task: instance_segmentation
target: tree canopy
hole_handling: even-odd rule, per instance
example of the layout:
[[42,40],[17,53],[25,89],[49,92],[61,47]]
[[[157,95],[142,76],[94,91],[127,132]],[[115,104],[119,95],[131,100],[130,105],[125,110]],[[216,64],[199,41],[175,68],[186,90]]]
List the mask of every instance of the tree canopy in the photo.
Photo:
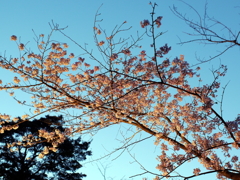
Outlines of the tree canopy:
[[[52,146],[58,136],[52,132],[64,132],[62,115],[58,117],[54,116],[46,116],[45,118],[35,119],[32,121],[24,121],[19,117],[19,128],[7,131],[3,134],[0,134],[0,144],[1,142],[0,156],[1,160],[0,165],[0,177],[6,180],[14,180],[17,178],[22,180],[33,179],[63,179],[76,180],[81,179],[86,176],[78,171],[83,166],[79,163],[87,158],[86,157],[91,155],[91,151],[88,150],[90,142],[82,142],[80,137],[73,139],[69,137],[64,139],[64,140],[61,144]],[[51,138],[47,140],[41,137],[41,131],[49,132],[51,137]],[[10,122],[5,125],[10,126],[14,123]]]

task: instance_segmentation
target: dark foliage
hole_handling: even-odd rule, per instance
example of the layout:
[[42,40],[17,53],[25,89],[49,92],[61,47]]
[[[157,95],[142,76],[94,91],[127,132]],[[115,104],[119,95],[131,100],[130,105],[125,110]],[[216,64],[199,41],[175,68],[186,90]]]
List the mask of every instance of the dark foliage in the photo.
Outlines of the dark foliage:
[[[0,134],[0,159],[1,157],[0,166],[0,178],[6,180],[14,180],[18,179],[25,180],[45,179],[60,180],[80,180],[87,175],[77,172],[82,166],[79,162],[85,160],[86,156],[90,156],[92,152],[88,151],[90,142],[81,142],[81,138],[73,139],[67,138],[63,143],[58,145],[56,153],[50,150],[49,153],[42,158],[39,158],[38,155],[43,151],[44,147],[51,147],[53,142],[55,141],[54,137],[51,142],[47,142],[43,137],[39,137],[39,130],[43,129],[49,132],[56,130],[58,130],[63,133],[65,129],[61,125],[63,120],[61,116],[58,117],[54,116],[47,116],[38,120],[28,121],[24,121],[20,119],[19,128],[15,130],[5,131],[4,134]],[[23,140],[24,143],[20,144],[16,143],[13,147],[9,148],[9,144]],[[24,137],[29,137],[27,138],[31,140],[24,141]]]

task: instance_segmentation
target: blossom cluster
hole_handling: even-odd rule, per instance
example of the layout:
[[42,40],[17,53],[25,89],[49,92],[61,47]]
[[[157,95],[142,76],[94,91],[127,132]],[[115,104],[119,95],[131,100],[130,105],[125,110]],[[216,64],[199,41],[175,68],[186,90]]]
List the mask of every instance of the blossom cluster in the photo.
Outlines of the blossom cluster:
[[163,55],[166,55],[171,49],[172,48],[167,46],[169,45],[165,44],[165,45],[159,48],[161,49],[156,52],[158,53],[156,53],[158,57],[163,57]]
[[144,20],[140,22],[141,27],[144,28],[149,25],[150,25],[150,24],[149,20]]
[[[121,123],[129,124],[156,137],[155,145],[159,145],[162,151],[158,158],[159,163],[156,168],[166,176],[173,172],[187,160],[197,157],[206,169],[219,171],[225,169],[236,168],[239,161],[236,155],[230,156],[230,148],[239,148],[240,140],[239,126],[240,118],[238,117],[232,121],[227,121],[214,109],[215,101],[220,84],[219,77],[225,75],[227,69],[224,65],[214,72],[214,79],[211,84],[190,84],[191,78],[196,82],[200,81],[199,68],[193,70],[183,56],[171,59],[167,58],[163,60],[163,56],[167,57],[171,47],[166,44],[153,52],[141,49],[137,52],[136,48],[137,41],[129,45],[125,41],[114,43],[115,35],[122,30],[118,30],[106,38],[106,46],[104,41],[97,40],[102,31],[95,26],[94,31],[96,37],[95,41],[97,48],[103,56],[103,61],[92,52],[82,48],[86,56],[78,57],[77,53],[67,53],[68,44],[49,41],[44,41],[44,36],[41,36],[42,40],[38,45],[42,45],[39,53],[29,52],[23,46],[19,48],[27,52],[24,57],[14,58],[9,61],[3,58],[0,62],[0,67],[14,72],[18,74],[8,86],[1,85],[0,88],[13,90],[18,89],[32,95],[32,100],[29,104],[34,108],[34,112],[37,116],[44,112],[64,112],[72,121],[76,128],[67,129],[64,133],[58,131],[48,132],[44,129],[39,130],[39,137],[51,143],[52,147],[46,147],[38,157],[42,158],[51,151],[56,151],[59,144],[63,142],[65,138],[75,132],[80,132],[98,129]],[[158,16],[155,21],[144,20],[140,23],[142,28],[155,24],[160,28],[162,17]],[[217,155],[218,148],[222,150],[224,155],[229,161],[223,162]],[[154,31],[150,31],[154,34],[149,35],[153,40],[152,44],[158,47]],[[192,173],[198,176],[201,172],[199,168],[194,168]],[[30,145],[37,140],[29,136],[27,144]],[[67,110],[74,110],[82,112],[80,115],[72,114]],[[13,128],[3,125],[0,133]],[[11,118],[7,115],[0,115],[5,121]],[[11,40],[17,40],[17,36],[12,36]],[[172,154],[167,153],[172,150]]]

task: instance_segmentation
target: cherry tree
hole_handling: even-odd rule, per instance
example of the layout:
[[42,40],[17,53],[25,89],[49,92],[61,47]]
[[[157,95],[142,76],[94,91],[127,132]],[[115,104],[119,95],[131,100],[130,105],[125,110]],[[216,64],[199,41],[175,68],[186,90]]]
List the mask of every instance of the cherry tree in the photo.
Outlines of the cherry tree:
[[[16,42],[20,51],[20,57],[9,58],[0,56],[0,66],[4,69],[11,71],[16,75],[12,82],[1,82],[0,90],[5,90],[21,104],[32,107],[35,111],[21,116],[26,122],[45,113],[60,113],[65,115],[70,126],[64,133],[59,133],[54,135],[63,137],[76,133],[82,133],[91,132],[117,124],[125,123],[156,138],[155,145],[161,147],[161,154],[157,157],[159,162],[157,168],[159,172],[154,179],[171,178],[189,179],[193,177],[215,173],[219,179],[240,179],[240,170],[238,156],[232,152],[239,151],[240,143],[240,132],[238,127],[240,122],[240,116],[236,115],[235,119],[228,121],[223,118],[220,110],[214,107],[220,86],[219,79],[227,72],[227,67],[223,65],[213,71],[213,80],[210,84],[193,83],[200,81],[200,67],[192,69],[182,54],[171,60],[166,57],[171,48],[168,44],[159,44],[158,39],[163,33],[157,31],[161,26],[162,16],[155,16],[156,4],[151,4],[152,10],[150,18],[140,21],[140,27],[145,30],[143,34],[135,37],[117,39],[130,28],[125,28],[127,21],[115,27],[111,33],[107,33],[100,25],[98,11],[95,17],[93,30],[97,53],[80,44],[63,32],[65,30],[52,22],[50,35],[39,34],[36,38],[38,52],[32,52],[27,45],[17,41],[18,37],[14,35],[10,39]],[[67,51],[68,44],[51,40],[52,34],[57,32],[61,33],[82,50],[82,56]],[[199,159],[199,167],[193,167],[188,176],[184,176],[177,171],[179,167],[194,159]],[[13,128],[17,128],[19,123],[16,118],[6,114],[1,114],[1,119],[15,122],[14,126],[6,126],[2,122],[1,133]],[[142,38],[149,38],[151,42],[151,51],[143,50],[139,44]],[[30,95],[33,100],[23,100],[13,94],[17,89]],[[52,137],[42,131],[42,137],[48,139]],[[200,166],[206,167],[204,171],[200,170]],[[60,143],[56,140],[53,145]],[[73,109],[75,113],[70,113]]]

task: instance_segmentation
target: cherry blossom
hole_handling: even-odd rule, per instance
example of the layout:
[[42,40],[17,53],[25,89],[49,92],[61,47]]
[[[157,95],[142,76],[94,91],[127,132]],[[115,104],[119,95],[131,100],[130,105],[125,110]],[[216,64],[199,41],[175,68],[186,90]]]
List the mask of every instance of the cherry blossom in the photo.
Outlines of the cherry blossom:
[[149,20],[144,20],[140,22],[141,27],[144,28],[149,25],[150,25],[150,24]]
[[155,21],[156,24],[158,28],[161,26],[161,21],[163,17],[161,16],[157,17],[157,19]]
[[17,40],[17,36],[13,35],[11,36],[11,40],[16,41]]
[[[18,89],[31,97],[23,102],[19,100],[12,94],[19,104],[31,106],[32,112],[23,115],[22,120],[27,121],[46,112],[57,113],[64,113],[70,126],[63,134],[57,131],[49,132],[39,129],[39,137],[43,138],[52,143],[52,147],[46,147],[38,158],[42,158],[50,151],[57,151],[58,145],[64,141],[66,137],[78,133],[85,133],[123,123],[127,124],[156,138],[154,143],[162,150],[157,158],[158,162],[156,169],[160,171],[155,179],[166,177],[175,177],[173,173],[178,173],[178,167],[183,166],[190,160],[196,158],[206,171],[192,166],[188,176],[198,176],[206,172],[215,172],[219,178],[239,179],[240,175],[239,160],[238,156],[231,153],[231,149],[239,150],[240,144],[240,134],[239,130],[240,120],[239,115],[234,120],[226,120],[215,106],[215,100],[218,96],[221,85],[220,78],[226,74],[228,68],[223,65],[213,71],[213,81],[208,84],[189,83],[193,81],[199,82],[201,78],[201,68],[193,69],[181,53],[174,58],[168,55],[172,49],[168,44],[162,45],[158,35],[154,28],[163,26],[161,22],[162,16],[155,17],[155,4],[150,4],[152,8],[151,21],[145,20],[140,22],[141,27],[145,28],[142,36],[130,42],[127,37],[122,41],[118,41],[117,37],[127,30],[121,26],[117,27],[109,34],[97,28],[100,21],[94,20],[94,43],[98,52],[90,51],[67,36],[62,28],[54,27],[48,37],[40,35],[41,41],[37,41],[40,52],[29,52],[22,42],[18,46],[25,54],[10,59],[0,56],[0,67],[14,73],[14,78],[12,82],[1,82],[0,89],[10,94]],[[18,122],[16,118],[6,114],[0,114],[1,121],[0,133],[18,128]],[[70,52],[68,43],[52,41],[51,35],[58,31],[79,47],[81,52]],[[137,44],[141,42],[141,38],[150,38],[153,51],[144,49],[136,50]],[[29,135],[23,143],[28,146],[38,141]],[[4,124],[8,121],[13,121],[16,125],[10,126]],[[97,39],[105,34],[105,43]],[[9,148],[13,148],[16,144],[9,144]],[[179,174],[179,178],[188,178]],[[12,36],[12,40],[17,39]],[[76,55],[81,53],[81,57]]]

